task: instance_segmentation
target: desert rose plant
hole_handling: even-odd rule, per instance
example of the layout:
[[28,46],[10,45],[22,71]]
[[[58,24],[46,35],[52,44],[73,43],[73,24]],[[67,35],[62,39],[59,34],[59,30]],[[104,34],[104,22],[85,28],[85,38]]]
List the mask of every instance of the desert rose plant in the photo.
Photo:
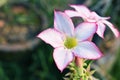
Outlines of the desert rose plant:
[[119,32],[114,26],[111,22],[107,21],[107,20],[111,18],[109,17],[103,17],[99,16],[96,12],[92,11],[89,10],[86,6],[82,5],[71,5],[69,6],[73,8],[76,10],[65,10],[65,12],[68,16],[73,17],[80,17],[86,22],[95,22],[98,27],[96,31],[96,32],[100,37],[104,38],[104,33],[106,26],[104,25],[107,25],[113,32],[116,37],[119,37]]
[[[111,23],[106,20],[110,18],[108,17],[102,17],[98,16],[96,12],[91,11],[86,7],[82,5],[70,5],[71,7],[75,9],[76,10],[65,10],[65,12],[58,11],[54,11],[54,27],[43,31],[37,37],[41,39],[52,46],[53,46],[54,50],[53,55],[54,60],[58,68],[61,72],[66,68],[69,68],[70,72],[65,75],[64,79],[67,80],[92,80],[96,79],[91,75],[96,71],[94,70],[90,70],[90,64],[92,63],[87,63],[87,60],[94,60],[102,57],[102,55],[103,55],[99,49],[91,40],[95,33],[97,33],[100,37],[104,38],[105,25],[108,25],[115,35],[117,37],[119,36],[119,32]],[[83,22],[82,22],[77,26],[75,28],[71,18],[72,17],[79,17],[83,19]]]

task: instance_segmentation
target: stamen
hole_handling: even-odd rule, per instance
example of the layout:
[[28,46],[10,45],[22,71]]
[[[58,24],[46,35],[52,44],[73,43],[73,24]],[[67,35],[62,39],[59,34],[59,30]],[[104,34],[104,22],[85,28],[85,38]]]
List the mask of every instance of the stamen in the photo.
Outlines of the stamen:
[[71,37],[67,37],[65,40],[64,44],[66,48],[70,49],[75,47],[78,43],[76,39],[77,38]]

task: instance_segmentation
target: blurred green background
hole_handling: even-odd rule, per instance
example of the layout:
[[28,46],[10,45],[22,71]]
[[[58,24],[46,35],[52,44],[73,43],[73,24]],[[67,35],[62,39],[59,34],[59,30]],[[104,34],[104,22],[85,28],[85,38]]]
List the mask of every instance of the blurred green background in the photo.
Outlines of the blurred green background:
[[[111,18],[110,20],[116,27],[120,32],[120,0],[0,0],[0,80],[63,80],[63,78],[67,70],[64,70],[62,74],[57,68],[55,64],[52,56],[53,50],[53,48],[49,45],[40,40],[40,39],[36,38],[37,34],[38,34],[43,30],[50,27],[53,27],[53,22],[54,18],[53,13],[54,13],[54,9],[63,11],[66,9],[71,9],[68,4],[83,4],[87,6],[92,10],[96,11],[99,15],[104,16],[110,16]],[[101,80],[120,80],[120,38],[116,39],[109,28],[107,28],[106,31],[105,38],[104,40],[99,37],[96,34],[93,40],[99,47],[104,54],[105,56],[99,60],[95,61],[91,68],[96,68],[96,73],[93,75],[95,76]],[[76,19],[74,21],[76,24],[80,21],[76,21]]]

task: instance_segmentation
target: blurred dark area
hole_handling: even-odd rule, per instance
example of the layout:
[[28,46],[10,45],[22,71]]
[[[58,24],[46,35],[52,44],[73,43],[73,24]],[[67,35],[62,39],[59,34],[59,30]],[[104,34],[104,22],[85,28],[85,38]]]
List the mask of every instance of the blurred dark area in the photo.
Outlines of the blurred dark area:
[[[50,27],[53,27],[53,22],[54,18],[53,14],[55,9],[63,11],[66,9],[73,9],[69,7],[69,4],[83,4],[87,6],[92,10],[96,11],[100,16],[110,16],[110,23],[111,21],[120,32],[120,0],[51,0],[0,0],[0,80],[63,80],[64,75],[67,71],[68,70],[64,70],[62,74],[57,68],[53,59],[52,52],[53,54],[53,48],[49,45],[45,43],[41,40],[36,37],[40,32]],[[120,78],[120,48],[120,38],[115,38],[112,32],[109,28],[107,28],[105,34],[105,39],[102,39],[97,35],[96,34],[93,40],[100,49],[104,54],[104,55],[101,59],[94,61],[94,63],[92,66],[92,68],[96,69],[96,72],[94,76],[100,79],[101,80],[119,80]],[[76,24],[80,22],[78,21],[73,21],[77,23]]]

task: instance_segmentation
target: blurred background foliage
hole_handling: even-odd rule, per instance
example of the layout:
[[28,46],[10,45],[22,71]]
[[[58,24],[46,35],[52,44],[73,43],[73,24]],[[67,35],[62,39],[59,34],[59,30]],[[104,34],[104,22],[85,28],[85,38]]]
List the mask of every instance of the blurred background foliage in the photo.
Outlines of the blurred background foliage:
[[[52,56],[53,48],[49,45],[48,45],[39,39],[35,38],[37,37],[35,36],[43,30],[49,27],[53,27],[53,15],[54,9],[60,10],[64,11],[66,9],[70,9],[69,4],[83,4],[87,6],[92,10],[95,10],[99,15],[104,16],[111,16],[111,17],[110,21],[115,24],[116,27],[120,30],[120,0],[0,0],[0,52],[0,80],[62,80],[67,70],[66,70],[62,73],[58,70],[55,64]],[[100,80],[119,80],[120,78],[120,48],[120,38],[116,39],[114,37],[111,31],[107,28],[105,36],[105,40],[104,40],[100,38],[96,35],[93,41],[98,45],[104,54],[105,56],[99,60],[95,61],[93,65],[92,64],[92,68],[94,68],[97,70],[95,74],[96,77],[100,78]],[[21,50],[20,44],[24,44],[23,45]]]

